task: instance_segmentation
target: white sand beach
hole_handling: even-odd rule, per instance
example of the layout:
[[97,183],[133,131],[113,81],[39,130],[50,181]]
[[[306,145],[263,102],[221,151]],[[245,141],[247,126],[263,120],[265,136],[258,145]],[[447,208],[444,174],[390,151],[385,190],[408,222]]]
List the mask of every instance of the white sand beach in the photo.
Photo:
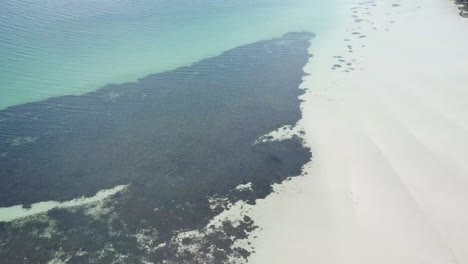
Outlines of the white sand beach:
[[[303,177],[294,178],[282,185],[282,190],[259,202],[251,212],[254,220],[262,229],[253,243],[256,252],[251,257],[248,263],[361,263],[425,263],[468,263],[468,126],[468,19],[460,17],[456,5],[448,0],[382,1],[351,2],[345,6],[349,20],[326,35],[319,35],[313,40],[310,51],[313,56],[304,70],[311,75],[304,78],[303,88],[307,89],[302,105],[303,115],[300,125],[306,132],[305,139],[314,154],[313,161],[307,165]],[[331,69],[334,64],[342,66]]]

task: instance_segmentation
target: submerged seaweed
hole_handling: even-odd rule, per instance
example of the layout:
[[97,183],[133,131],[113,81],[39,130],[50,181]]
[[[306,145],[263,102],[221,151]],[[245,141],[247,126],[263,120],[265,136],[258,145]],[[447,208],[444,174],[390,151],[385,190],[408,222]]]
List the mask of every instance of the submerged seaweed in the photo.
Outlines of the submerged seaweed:
[[251,204],[273,192],[270,185],[301,173],[301,168],[312,156],[296,135],[281,141],[256,142],[261,136],[286,125],[293,126],[301,117],[298,97],[302,92],[298,88],[304,74],[302,69],[309,57],[307,51],[312,33],[288,33],[281,38],[259,42],[227,51],[220,55],[173,71],[148,76],[134,83],[107,86],[83,96],[65,96],[10,108],[0,112],[0,153],[2,153],[0,171],[0,205],[30,204],[46,200],[64,201],[83,196],[91,196],[100,190],[123,184],[130,185],[125,191],[98,203],[69,209],[55,209],[37,216],[0,225],[0,258],[7,263],[110,263],[226,263],[247,258],[250,250],[235,246],[235,240],[246,238],[256,226],[248,216],[244,215],[235,223],[226,220],[219,225],[207,226],[210,220],[231,204],[241,200]]

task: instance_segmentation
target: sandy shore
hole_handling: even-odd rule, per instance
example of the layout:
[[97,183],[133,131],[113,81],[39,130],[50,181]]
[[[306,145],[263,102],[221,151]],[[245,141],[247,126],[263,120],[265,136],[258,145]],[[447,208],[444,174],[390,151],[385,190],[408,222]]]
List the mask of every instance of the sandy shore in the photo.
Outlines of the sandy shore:
[[458,16],[458,10],[452,2],[438,0],[402,2],[385,0],[357,2],[344,5],[350,21],[313,40],[310,52],[315,55],[304,70],[312,75],[305,78],[303,86],[308,91],[303,97],[303,119],[300,124],[306,131],[305,139],[313,151],[314,159],[305,169],[305,176],[296,178],[282,185],[282,190],[260,202],[252,211],[253,218],[262,228],[254,242],[255,252],[248,263],[438,263],[468,263],[468,157],[468,21]]

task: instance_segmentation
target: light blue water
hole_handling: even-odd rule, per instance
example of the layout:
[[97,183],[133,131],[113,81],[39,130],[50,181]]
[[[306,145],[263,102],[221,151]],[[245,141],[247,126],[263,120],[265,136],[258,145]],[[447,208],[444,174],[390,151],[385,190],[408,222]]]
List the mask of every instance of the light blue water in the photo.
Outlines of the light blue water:
[[308,30],[319,33],[331,23],[334,1],[304,0],[241,0],[237,1],[215,0],[194,1],[190,0],[143,0],[139,1],[125,0],[1,0],[0,5],[0,109],[15,105],[61,95],[86,93],[111,82],[116,83],[131,81],[149,74],[163,71],[190,64],[201,59],[214,56],[225,50],[248,43],[279,36],[289,31]]

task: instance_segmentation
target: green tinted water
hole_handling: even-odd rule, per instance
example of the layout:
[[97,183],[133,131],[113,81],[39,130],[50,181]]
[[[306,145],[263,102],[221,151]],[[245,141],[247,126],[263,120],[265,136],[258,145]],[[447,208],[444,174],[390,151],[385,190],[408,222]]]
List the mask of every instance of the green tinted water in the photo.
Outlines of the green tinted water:
[[24,1],[6,0],[0,3],[0,109],[19,104],[46,99],[55,96],[86,93],[106,84],[132,81],[149,74],[163,71],[190,64],[201,59],[211,57],[231,48],[260,40],[279,36],[290,31],[308,30],[319,34],[332,23],[333,1],[301,0],[281,1],[277,0],[239,1],[187,1],[183,0],[169,1],[132,1],[128,0],[110,1],[84,0],[86,1],[32,0]]

